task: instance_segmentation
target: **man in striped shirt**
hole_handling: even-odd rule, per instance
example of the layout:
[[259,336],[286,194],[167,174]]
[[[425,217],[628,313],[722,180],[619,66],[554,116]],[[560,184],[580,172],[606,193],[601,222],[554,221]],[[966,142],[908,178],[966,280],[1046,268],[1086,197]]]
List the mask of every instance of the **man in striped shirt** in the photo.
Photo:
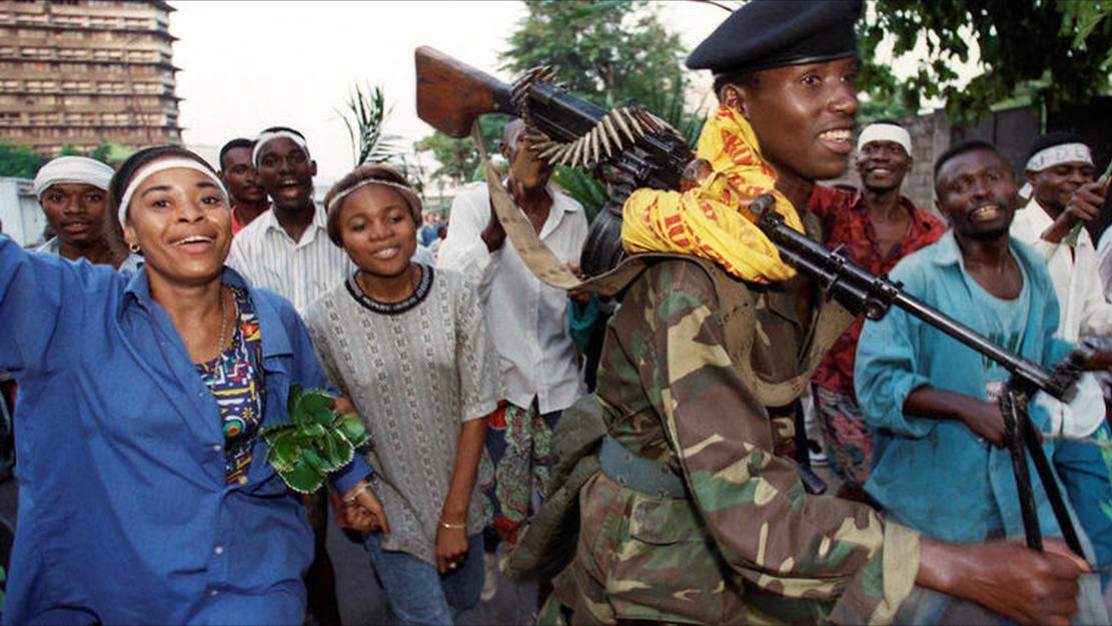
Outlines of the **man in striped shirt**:
[[314,300],[342,281],[354,267],[343,250],[332,244],[327,235],[325,211],[313,202],[313,179],[317,171],[316,162],[312,160],[304,136],[291,128],[273,127],[262,132],[257,139],[252,156],[261,183],[271,200],[271,210],[258,217],[237,234],[226,262],[252,284],[270,289],[290,300],[299,313],[303,315]]
[[[273,126],[263,131],[256,140],[252,156],[262,186],[271,200],[271,208],[242,229],[235,237],[226,264],[238,272],[253,285],[268,288],[289,300],[302,316],[314,300],[341,282],[354,267],[344,251],[332,243],[327,234],[326,213],[313,202],[313,179],[317,170],[303,135],[294,129]],[[315,558],[305,576],[308,595],[309,610],[321,626],[340,625],[340,618],[336,595],[334,570],[326,549],[328,495],[322,490],[305,498],[309,520],[315,534]]]

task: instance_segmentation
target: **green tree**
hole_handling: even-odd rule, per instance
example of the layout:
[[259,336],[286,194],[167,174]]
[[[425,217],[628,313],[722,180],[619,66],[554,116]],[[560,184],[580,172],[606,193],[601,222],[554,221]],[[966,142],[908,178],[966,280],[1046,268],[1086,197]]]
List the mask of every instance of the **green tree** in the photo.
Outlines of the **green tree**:
[[[437,130],[433,135],[426,136],[414,144],[416,152],[430,152],[440,166],[432,172],[432,177],[446,177],[455,185],[483,179],[480,154],[478,149],[471,137],[456,139]],[[506,122],[505,117],[486,115],[479,118],[480,131],[482,135],[485,149],[492,159],[496,158]]]
[[46,159],[43,155],[36,152],[29,146],[4,143],[0,143],[0,176],[5,177],[33,178]]
[[540,65],[552,66],[557,71],[557,79],[571,91],[606,108],[630,99],[645,103],[658,91],[670,92],[674,87],[686,84],[682,60],[684,49],[677,35],[669,32],[659,20],[656,8],[641,0],[597,3],[585,0],[537,0],[527,2],[528,13],[508,39],[508,47],[500,56],[504,69],[518,73]]
[[[507,49],[501,53],[502,68],[518,74],[537,66],[548,65],[556,70],[555,80],[577,95],[608,109],[635,99],[681,132],[693,142],[702,126],[703,119],[684,111],[684,97],[687,84],[682,63],[683,48],[678,36],[668,31],[659,20],[656,7],[642,0],[606,0],[599,2],[584,0],[538,0],[527,2],[528,13],[507,40]],[[418,151],[430,151],[441,165],[433,176],[445,176],[457,183],[482,179],[479,152],[470,138],[453,139],[438,132],[416,143]],[[589,217],[595,215],[607,198],[605,185],[584,171],[559,166],[552,179],[583,204]],[[485,115],[480,121],[487,152],[495,154],[505,120]]]
[[[1107,91],[1112,63],[1112,21],[1105,19],[1112,6],[1107,0],[1068,1],[1064,0],[931,0],[878,0],[870,4],[868,18],[859,25],[859,46],[863,62],[862,87],[877,102],[898,104],[917,112],[923,99],[944,98],[947,112],[956,121],[968,123],[994,105],[1012,98],[1018,89],[1030,90],[1032,103],[1053,109],[1068,103],[1080,103]],[[884,40],[892,41],[896,59],[923,45],[927,53],[914,73],[905,80],[898,80],[887,66],[874,62],[872,52]],[[967,62],[978,52],[980,72],[966,85],[958,87],[954,61]]]
[[103,162],[116,168],[139,149],[115,142],[105,140],[97,147],[90,152],[89,157]]

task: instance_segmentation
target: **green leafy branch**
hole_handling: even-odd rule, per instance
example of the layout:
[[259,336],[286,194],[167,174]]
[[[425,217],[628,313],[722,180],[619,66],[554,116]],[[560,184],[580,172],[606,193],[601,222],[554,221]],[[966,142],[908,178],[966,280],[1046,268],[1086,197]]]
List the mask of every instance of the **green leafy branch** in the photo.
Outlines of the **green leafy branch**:
[[320,390],[302,391],[301,386],[291,385],[288,406],[290,422],[265,427],[259,432],[268,445],[267,459],[288,487],[300,493],[311,493],[320,488],[328,474],[344,466],[352,460],[355,449],[367,443],[370,437],[358,415],[337,413],[331,408],[336,398]]

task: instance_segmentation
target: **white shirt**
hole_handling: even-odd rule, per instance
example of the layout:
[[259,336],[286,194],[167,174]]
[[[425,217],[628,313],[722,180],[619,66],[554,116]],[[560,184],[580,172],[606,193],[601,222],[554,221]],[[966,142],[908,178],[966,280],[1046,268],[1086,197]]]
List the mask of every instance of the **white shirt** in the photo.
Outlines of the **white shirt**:
[[[117,269],[122,272],[129,271],[134,273],[138,272],[143,262],[143,256],[133,253],[129,253],[125,259]],[[50,254],[56,256],[61,256],[61,242],[58,237],[53,237],[34,251],[41,253]]]
[[[1076,343],[1081,334],[1106,335],[1112,334],[1112,306],[1105,301],[1097,269],[1096,253],[1088,232],[1082,227],[1071,257],[1070,246],[1063,241],[1056,244],[1042,239],[1041,234],[1052,225],[1053,219],[1033,198],[1025,207],[1017,211],[1010,229],[1011,236],[1035,249],[1046,261],[1059,304],[1060,319],[1057,337]],[[1040,393],[1034,397],[1035,404],[1041,404],[1051,417],[1053,432],[1076,437],[1091,435],[1104,419],[1105,412],[1102,392],[1092,373],[1085,373],[1079,380],[1076,398],[1067,405]]]
[[1097,253],[1098,273],[1102,284],[1105,300],[1112,302],[1112,228],[1106,228],[1100,238],[1097,248]]
[[1017,211],[1010,230],[1012,236],[1034,248],[1046,261],[1060,306],[1060,323],[1058,336],[1075,343],[1081,334],[1112,335],[1112,305],[1105,301],[1097,266],[1096,253],[1088,232],[1082,227],[1071,257],[1070,246],[1063,242],[1055,244],[1041,238],[1041,234],[1052,225],[1054,219],[1033,199],[1022,209]]
[[[529,270],[508,238],[500,249],[490,254],[480,236],[491,216],[488,190],[484,183],[461,192],[452,204],[449,233],[439,249],[439,266],[463,272],[478,288],[496,350],[499,354],[507,401],[526,409],[536,398],[541,414],[562,410],[570,406],[584,391],[578,372],[576,348],[568,332],[568,297],[565,291],[545,285]],[[582,207],[573,199],[550,188],[549,192],[554,201],[548,217],[540,232],[540,239],[562,260],[578,261],[588,226]]]
[[234,269],[253,285],[270,289],[289,300],[300,315],[304,316],[310,304],[342,282],[356,268],[343,249],[335,245],[328,237],[326,214],[322,208],[317,208],[312,222],[296,243],[280,224],[273,206],[237,233],[233,241],[226,265]]

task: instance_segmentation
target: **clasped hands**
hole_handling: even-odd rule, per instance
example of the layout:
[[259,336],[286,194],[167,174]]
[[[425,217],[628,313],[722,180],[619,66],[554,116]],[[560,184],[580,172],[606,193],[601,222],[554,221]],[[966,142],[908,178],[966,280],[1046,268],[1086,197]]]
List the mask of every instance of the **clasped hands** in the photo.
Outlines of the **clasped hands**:
[[364,533],[381,530],[386,533],[390,532],[388,521],[381,503],[368,481],[361,481],[342,496],[342,511],[337,511],[337,522],[341,527],[348,528]]
[[[342,496],[342,509],[336,511],[338,525],[364,533],[376,531],[390,532],[388,521],[380,501],[368,481],[361,481]],[[454,523],[448,522],[442,517],[438,526],[436,543],[437,551],[437,569],[442,575],[454,570],[466,559],[468,552],[468,540],[466,532],[466,522]]]

